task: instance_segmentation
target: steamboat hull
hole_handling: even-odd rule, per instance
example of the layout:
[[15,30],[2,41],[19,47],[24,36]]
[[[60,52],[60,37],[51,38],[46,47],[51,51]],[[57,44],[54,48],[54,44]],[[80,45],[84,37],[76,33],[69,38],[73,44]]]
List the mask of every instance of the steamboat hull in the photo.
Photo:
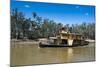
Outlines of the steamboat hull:
[[83,42],[85,43],[74,43],[71,45],[66,44],[62,44],[56,45],[58,44],[39,44],[39,47],[43,47],[41,48],[46,47],[75,47],[80,46],[84,46],[89,44],[89,42],[85,41]]

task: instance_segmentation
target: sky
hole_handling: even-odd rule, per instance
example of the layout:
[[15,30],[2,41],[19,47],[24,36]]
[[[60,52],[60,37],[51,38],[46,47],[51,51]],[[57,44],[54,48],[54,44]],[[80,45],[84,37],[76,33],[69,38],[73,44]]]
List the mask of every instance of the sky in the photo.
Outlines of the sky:
[[80,24],[84,22],[89,23],[94,23],[95,21],[95,6],[85,5],[68,4],[64,4],[52,3],[35,2],[29,2],[19,1],[11,0],[11,4],[10,8],[11,10],[17,8],[18,8],[18,10],[24,13],[26,18],[33,18],[32,16],[32,12],[36,12],[39,17],[40,15],[43,19],[46,18],[52,20],[53,20],[58,23],[67,24]]

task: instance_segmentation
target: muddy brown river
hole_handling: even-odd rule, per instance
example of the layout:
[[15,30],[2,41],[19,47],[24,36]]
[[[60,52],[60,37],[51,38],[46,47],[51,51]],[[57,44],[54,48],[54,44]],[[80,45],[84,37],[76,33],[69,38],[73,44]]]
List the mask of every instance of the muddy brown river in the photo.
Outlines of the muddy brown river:
[[11,66],[15,66],[26,65],[33,65],[44,64],[59,63],[68,63],[75,62],[90,61],[94,61],[95,59],[95,47],[94,45],[96,44],[92,43],[88,43],[90,44],[86,46],[73,47],[69,47],[55,48],[39,48],[37,44],[29,43],[20,43],[14,42],[16,43],[11,43]]

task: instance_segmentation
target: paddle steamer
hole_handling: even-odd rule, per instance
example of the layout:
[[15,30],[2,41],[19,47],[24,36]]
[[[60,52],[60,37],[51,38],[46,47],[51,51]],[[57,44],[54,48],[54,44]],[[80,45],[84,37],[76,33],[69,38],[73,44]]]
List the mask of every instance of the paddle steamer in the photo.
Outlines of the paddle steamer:
[[70,33],[70,31],[69,31],[65,28],[64,27],[60,29],[58,34],[54,37],[50,37],[48,38],[48,42],[44,43],[40,42],[39,45],[39,47],[67,47],[80,46],[88,45],[89,42],[84,40],[86,39],[80,34],[74,33]]

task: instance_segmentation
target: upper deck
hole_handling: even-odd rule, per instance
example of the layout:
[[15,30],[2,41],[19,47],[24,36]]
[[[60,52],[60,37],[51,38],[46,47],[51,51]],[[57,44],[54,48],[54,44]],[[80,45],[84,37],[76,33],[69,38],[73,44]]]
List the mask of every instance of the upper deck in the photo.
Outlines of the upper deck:
[[67,30],[63,28],[63,29],[60,30],[58,35],[56,36],[59,37],[61,39],[76,39],[81,40],[82,39],[82,35],[74,33],[69,33],[71,32]]

